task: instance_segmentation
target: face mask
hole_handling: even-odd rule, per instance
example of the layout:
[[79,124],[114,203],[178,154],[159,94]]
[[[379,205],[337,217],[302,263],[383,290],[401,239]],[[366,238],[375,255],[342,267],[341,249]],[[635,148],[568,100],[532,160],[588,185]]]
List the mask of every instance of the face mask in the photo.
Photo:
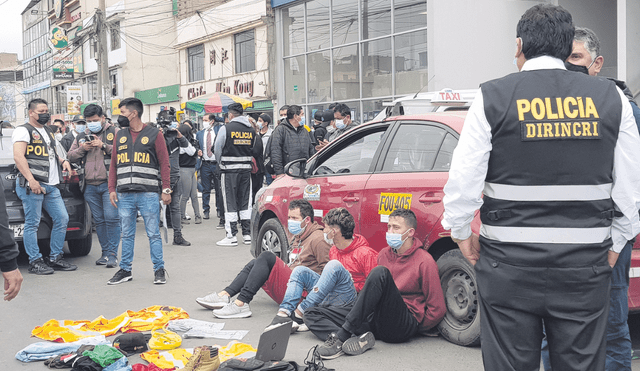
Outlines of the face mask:
[[517,57],[514,57],[513,61],[513,65],[516,65],[517,67]]
[[565,66],[568,71],[579,72],[583,73],[588,75],[589,74],[588,67],[587,67],[580,65],[576,65],[569,62],[564,62]]
[[302,234],[306,228],[306,225],[303,229],[301,226],[302,221],[288,220],[288,228],[289,232],[295,236]]
[[336,119],[335,122],[336,128],[339,130],[341,130],[345,128],[347,126],[344,124],[344,120],[340,120]]
[[126,128],[130,126],[130,122],[128,118],[122,115],[119,115],[117,121],[121,128]]
[[299,125],[301,126],[305,125],[306,121],[306,118],[303,116],[300,121]]
[[87,125],[88,129],[93,133],[97,133],[101,131],[102,129],[102,125],[100,121],[96,121],[98,122],[88,122]]
[[45,125],[50,119],[50,114],[48,113],[40,113],[42,114],[38,114],[38,117],[37,122],[41,125]]
[[86,125],[78,124],[76,124],[75,129],[77,133],[81,133],[85,131],[86,127]]
[[408,229],[405,233],[401,234],[397,233],[391,233],[387,232],[386,237],[387,243],[392,250],[397,253],[398,249],[401,247],[404,242],[408,237],[402,240],[402,236],[409,231]]
[[334,244],[333,239],[329,239],[327,233],[324,233],[324,239],[327,244],[331,246],[335,245]]
[[170,129],[174,129],[173,130],[177,129],[178,125],[178,123],[176,122],[172,122],[170,126]]
[[257,124],[257,125],[260,130],[263,129],[265,123],[263,122],[258,121]]
[[328,125],[326,129],[328,133],[332,133],[337,129],[335,128],[334,127],[330,125],[329,127]]

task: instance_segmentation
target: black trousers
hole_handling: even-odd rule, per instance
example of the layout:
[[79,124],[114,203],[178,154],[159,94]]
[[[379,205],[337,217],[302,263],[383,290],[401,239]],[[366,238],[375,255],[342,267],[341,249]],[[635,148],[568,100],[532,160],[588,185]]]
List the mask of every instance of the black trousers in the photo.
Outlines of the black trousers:
[[276,255],[266,250],[258,256],[258,258],[251,260],[239,273],[227,288],[224,290],[232,297],[239,293],[238,299],[244,303],[250,303],[255,295],[268,279],[276,262]]
[[180,205],[182,193],[182,184],[179,177],[174,181],[176,182],[171,182],[172,186],[171,203],[167,206],[168,219],[170,218],[174,236],[175,237],[181,236],[181,231],[182,227],[181,218]]
[[512,370],[523,371],[539,369],[544,325],[548,340],[551,365],[554,370],[577,370],[588,371],[605,370],[605,346],[611,269],[606,261],[592,266],[567,268],[533,267],[514,266],[489,257],[483,254],[475,267],[480,302],[481,338],[484,370]]
[[203,190],[202,194],[203,212],[210,212],[210,203],[212,184],[215,194],[215,200],[217,215],[224,223],[224,207],[221,186],[221,174],[218,168],[218,165],[208,161],[203,161],[200,169],[200,173]]
[[239,218],[241,225],[243,235],[250,235],[250,224],[252,200],[251,174],[249,170],[245,172],[223,172],[221,180],[222,186],[222,192],[224,200],[224,208],[225,228],[228,237],[237,235],[237,223]]
[[[418,332],[418,322],[407,307],[397,287],[389,270],[383,266],[378,266],[371,271],[364,285],[355,302],[346,315],[340,326],[351,333],[359,335],[369,330],[375,335],[376,339],[391,343],[400,343],[408,341]],[[306,311],[304,317],[305,323],[314,334],[324,341],[331,332],[339,330],[338,326],[342,316],[349,307],[317,307]]]

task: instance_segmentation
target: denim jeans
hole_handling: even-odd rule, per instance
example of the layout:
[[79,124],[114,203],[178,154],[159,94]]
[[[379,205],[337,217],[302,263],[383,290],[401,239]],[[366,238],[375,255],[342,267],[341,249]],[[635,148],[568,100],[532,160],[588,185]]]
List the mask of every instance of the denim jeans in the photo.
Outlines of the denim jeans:
[[220,182],[221,182],[221,176],[217,164],[213,164],[212,162],[203,161],[200,170],[201,180],[203,188],[202,193],[203,212],[208,213],[210,210],[210,203],[212,184],[214,188],[216,200],[216,209],[218,217],[223,217],[224,211],[223,199]]
[[117,258],[120,241],[121,231],[118,211],[111,203],[109,197],[108,185],[106,182],[99,185],[87,185],[84,194],[85,199],[90,207],[92,216],[96,226],[97,236],[102,249],[102,256],[111,256]]
[[149,240],[151,260],[154,266],[154,271],[164,268],[163,253],[163,247],[159,228],[160,212],[160,197],[158,193],[150,192],[128,192],[122,193],[118,192],[118,210],[122,234],[122,246],[120,268],[127,271],[131,271],[134,252],[134,248],[136,229],[136,222],[137,212],[139,211],[144,220],[146,232]]
[[307,309],[321,304],[338,306],[347,304],[355,301],[357,294],[350,274],[342,265],[338,260],[332,260],[328,262],[320,275],[307,267],[299,266],[294,269],[289,280],[283,302],[280,306],[280,310],[290,315],[294,310],[302,295],[304,289],[309,293],[304,300],[298,305],[298,309],[303,313]]
[[64,203],[61,196],[59,189],[55,186],[40,183],[41,187],[47,192],[44,194],[35,194],[31,192],[27,194],[26,188],[20,187],[19,182],[16,185],[16,192],[18,196],[22,201],[25,217],[25,221],[23,237],[24,246],[29,258],[30,263],[42,257],[38,245],[37,231],[41,220],[43,207],[51,218],[53,223],[51,228],[50,247],[50,258],[54,259],[63,254],[63,249],[69,217]]

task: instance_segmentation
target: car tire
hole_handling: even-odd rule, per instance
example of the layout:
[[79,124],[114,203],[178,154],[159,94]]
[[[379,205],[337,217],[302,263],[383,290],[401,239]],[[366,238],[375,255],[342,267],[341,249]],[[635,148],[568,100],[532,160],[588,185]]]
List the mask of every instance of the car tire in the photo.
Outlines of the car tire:
[[480,344],[480,315],[475,272],[473,267],[463,255],[459,249],[453,249],[442,255],[437,261],[441,283],[447,309],[445,316],[437,327],[444,338],[455,344],[465,346],[476,346]]
[[90,232],[85,238],[70,240],[67,241],[69,250],[72,256],[85,256],[89,254],[91,250],[92,244],[92,235]]
[[254,249],[254,254],[256,257],[265,251],[270,251],[272,252],[286,263],[288,263],[288,249],[289,249],[287,236],[282,225],[275,217],[266,221],[259,230],[257,243]]

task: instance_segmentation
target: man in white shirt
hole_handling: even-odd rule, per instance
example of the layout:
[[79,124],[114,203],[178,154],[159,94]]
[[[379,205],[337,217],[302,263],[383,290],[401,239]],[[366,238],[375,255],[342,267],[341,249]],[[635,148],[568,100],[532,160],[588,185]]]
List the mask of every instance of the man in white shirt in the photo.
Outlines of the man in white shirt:
[[[12,136],[14,159],[20,174],[16,182],[16,192],[23,204],[25,219],[23,239],[26,251],[29,256],[29,272],[40,275],[52,274],[56,270],[71,271],[78,267],[63,260],[63,248],[69,216],[59,190],[57,186],[62,178],[61,170],[71,171],[70,163],[66,160],[66,154],[58,144],[53,133],[50,128],[46,126],[50,119],[47,101],[38,98],[30,101],[28,106],[29,122],[16,128]],[[48,262],[44,261],[38,247],[37,234],[41,219],[43,207],[52,219],[50,243],[50,256]]]
[[220,173],[213,148],[220,125],[216,123],[216,116],[213,114],[208,114],[203,117],[203,130],[196,133],[196,137],[200,146],[202,152],[200,172],[203,189],[202,198],[204,219],[209,219],[210,209],[211,186],[213,182],[216,199],[216,209],[219,222],[217,229],[223,229],[225,224],[224,209],[220,184]]
[[[637,185],[640,181],[640,139],[628,100],[613,82],[567,71],[563,62],[571,55],[574,31],[571,15],[561,7],[543,3],[529,9],[518,22],[516,62],[520,72],[483,84],[469,111],[452,163],[445,191],[443,224],[468,260],[475,265],[480,301],[483,361],[486,370],[526,370],[539,368],[543,323],[548,337],[552,369],[560,370],[604,370],[605,342],[611,268],[625,243],[639,233]],[[482,224],[479,237],[471,232],[470,224],[479,207]]]

